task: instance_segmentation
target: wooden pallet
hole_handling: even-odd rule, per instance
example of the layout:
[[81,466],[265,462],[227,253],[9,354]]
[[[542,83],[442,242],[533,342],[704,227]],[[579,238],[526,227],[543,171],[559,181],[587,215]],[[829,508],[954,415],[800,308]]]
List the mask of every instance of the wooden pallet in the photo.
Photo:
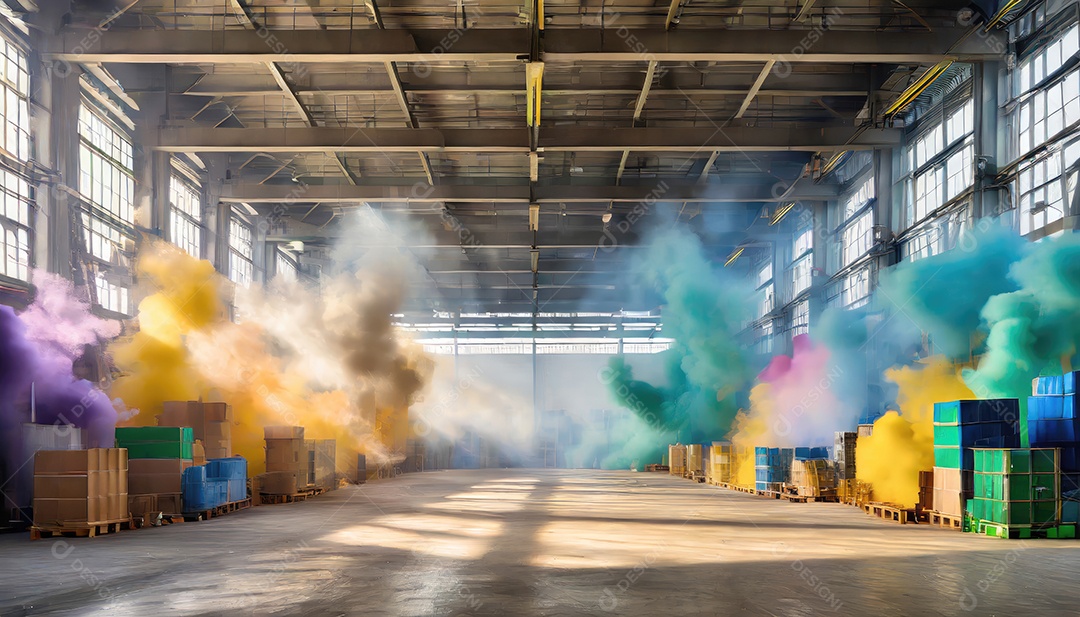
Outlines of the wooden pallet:
[[260,493],[260,502],[264,505],[271,505],[297,502],[306,500],[307,498],[323,494],[327,490],[321,486],[292,494],[278,494]]
[[60,537],[94,537],[133,528],[133,522],[130,518],[119,520],[65,525],[59,526],[34,526],[30,528],[30,540],[36,540],[45,538]]
[[212,509],[192,512],[185,512],[182,518],[186,521],[199,521],[206,520],[241,510],[251,508],[253,499],[249,498],[241,501],[227,503]]
[[863,505],[863,508],[866,513],[883,519],[901,524],[917,524],[917,519],[913,508],[905,508],[892,504],[872,502]]
[[942,513],[930,510],[924,511],[927,515],[929,524],[938,526],[942,528],[958,531],[963,531],[963,516],[954,515]]
[[646,472],[666,472],[670,471],[670,467],[666,465],[654,464],[648,464],[644,467]]

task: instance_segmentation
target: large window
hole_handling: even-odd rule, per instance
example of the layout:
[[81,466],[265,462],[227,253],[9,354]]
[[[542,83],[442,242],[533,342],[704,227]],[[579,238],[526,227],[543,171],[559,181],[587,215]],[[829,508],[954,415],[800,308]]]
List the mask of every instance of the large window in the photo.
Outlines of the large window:
[[870,295],[870,264],[855,269],[848,273],[842,278],[830,285],[827,298],[828,305],[833,307],[846,309],[859,307],[868,303]]
[[811,283],[813,239],[813,227],[807,227],[796,232],[792,246],[791,283],[791,298],[794,299],[810,287]]
[[82,213],[87,249],[91,256],[106,262],[116,262],[116,254],[127,240],[134,240],[134,212],[133,199],[134,191],[132,147],[130,137],[105,119],[104,115],[84,101],[80,109],[79,125],[80,145],[80,172],[79,191],[90,206]]
[[[108,120],[106,114],[84,100],[79,113],[80,163],[79,191],[87,204],[81,214],[87,251],[92,258],[114,265],[120,264],[119,254],[126,244],[134,244],[134,203],[133,156],[130,136]],[[97,303],[104,309],[124,314],[129,314],[129,289],[108,279],[105,272],[109,265],[95,273]]]
[[299,269],[298,263],[295,257],[292,253],[278,246],[276,253],[276,276],[287,281],[295,281],[298,279]]
[[[1040,158],[1027,162],[1021,167],[1017,181],[1017,190],[1019,194],[1019,220],[1021,233],[1026,234],[1062,219],[1072,196],[1075,192],[1076,173],[1075,167],[1080,159],[1080,136],[1057,148],[1053,148]],[[1073,173],[1064,173],[1071,168]]]
[[1036,153],[1035,157],[1023,160],[1019,167],[1015,185],[1018,198],[1020,233],[1027,234],[1063,220],[1076,183],[1075,166],[1080,156],[1080,139],[1065,130],[1080,121],[1080,69],[1074,60],[1080,51],[1080,25],[1073,23],[1027,53],[1018,64],[1015,74],[1014,91],[1018,104],[1014,113],[1015,125],[1015,155],[1021,157]]
[[193,184],[185,177],[175,173],[170,180],[170,234],[172,243],[179,247],[197,259],[201,258],[201,205],[199,192]]
[[872,229],[873,225],[873,209],[867,209],[844,227],[841,233],[842,253],[842,266],[846,267],[854,263],[868,253],[873,243]]
[[233,216],[230,221],[229,230],[229,241],[230,257],[229,278],[235,283],[244,287],[250,286],[253,281],[253,259],[254,251],[252,226],[239,217]]
[[907,165],[912,172],[911,199],[908,210],[907,225],[914,225],[942,206],[960,195],[974,183],[974,100],[969,98],[961,104],[956,104],[928,127],[921,129],[919,134],[907,148]]
[[0,114],[3,120],[3,130],[0,134],[0,145],[9,155],[21,161],[26,161],[29,157],[29,114],[28,110],[29,80],[27,64],[27,54],[23,49],[0,36],[0,77],[0,94],[4,97],[0,101]]
[[8,170],[0,170],[0,180],[3,184],[0,194],[0,226],[0,274],[18,280],[29,281],[30,255],[30,216],[29,185],[26,179]]
[[772,263],[768,261],[759,267],[757,274],[758,288],[759,294],[758,318],[762,318],[771,312],[775,307],[775,290],[773,282],[773,270]]
[[121,285],[118,285],[109,280],[104,272],[100,271],[96,273],[95,280],[98,304],[104,309],[118,313],[125,314],[129,314],[129,290]]
[[[21,163],[29,161],[29,129],[27,56],[23,49],[0,36],[0,96],[0,122],[3,126],[0,136],[0,145],[9,157]],[[0,275],[28,282],[31,263],[31,210],[29,184],[24,176],[2,168],[0,175],[3,190],[0,196]]]
[[1080,119],[1080,74],[1076,68],[1063,75],[1060,70],[1080,51],[1080,28],[1076,23],[1059,34],[1050,42],[1037,48],[1020,61],[1014,74],[1014,94],[1021,101],[1015,112],[1018,132],[1016,154],[1021,155],[1034,149]]
[[807,254],[793,262],[791,267],[792,287],[792,298],[798,297],[802,293],[810,288],[812,276],[812,255]]
[[800,334],[807,334],[809,331],[809,300],[804,300],[793,305],[791,316],[791,335],[796,336]]
[[860,210],[872,199],[876,196],[874,184],[874,176],[871,174],[853,188],[853,189],[843,201],[844,205],[843,220],[849,219]]

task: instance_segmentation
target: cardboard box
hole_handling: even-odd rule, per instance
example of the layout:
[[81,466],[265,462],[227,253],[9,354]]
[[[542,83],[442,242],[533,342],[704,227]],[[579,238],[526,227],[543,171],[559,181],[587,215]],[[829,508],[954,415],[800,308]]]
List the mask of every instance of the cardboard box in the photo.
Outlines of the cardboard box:
[[135,494],[142,494],[175,493],[181,492],[182,482],[182,475],[179,473],[169,473],[165,474],[133,474],[128,476],[128,483],[127,492]]
[[34,477],[34,498],[49,499],[82,499],[103,494],[108,472],[91,472],[86,475],[38,475]]
[[100,510],[100,498],[84,498],[78,499],[67,499],[35,498],[33,503],[34,511],[34,526],[55,526],[70,523],[78,523],[97,522]]
[[941,489],[935,487],[933,490],[933,510],[940,513],[956,516],[963,516],[963,496],[961,491]]
[[259,481],[262,493],[271,494],[293,494],[297,492],[297,472],[281,471],[263,473]]
[[268,426],[264,428],[264,439],[268,440],[275,439],[295,439],[304,440],[304,427],[296,426]]
[[192,464],[198,466],[202,466],[206,464],[207,457],[206,457],[204,445],[201,441],[196,441],[193,445],[192,449],[193,451],[193,455]]
[[231,408],[228,404],[221,402],[202,402],[202,410],[204,419],[209,422],[231,422],[232,419]]
[[183,470],[193,465],[192,460],[180,459],[130,459],[128,469],[130,475],[167,474],[181,474]]
[[40,451],[35,454],[34,465],[34,475],[79,475],[108,468],[108,455],[106,449],[90,449],[88,450],[64,450]]
[[119,520],[124,520],[130,518],[130,512],[128,508],[128,494],[125,492],[110,497],[110,502],[112,506],[112,514],[109,519],[114,521]]

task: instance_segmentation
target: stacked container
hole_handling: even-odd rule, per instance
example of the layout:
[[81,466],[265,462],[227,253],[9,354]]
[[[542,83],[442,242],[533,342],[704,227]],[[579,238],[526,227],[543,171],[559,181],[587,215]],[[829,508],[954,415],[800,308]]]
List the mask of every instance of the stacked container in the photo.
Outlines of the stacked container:
[[211,478],[207,474],[208,467],[204,466],[186,468],[183,474],[183,509],[185,513],[196,513],[214,509],[228,503],[228,480]]
[[732,482],[733,475],[734,459],[735,456],[731,442],[713,442],[709,449],[708,462],[706,466],[706,478],[708,483],[716,485],[723,483],[728,483]]
[[976,521],[978,531],[984,531],[988,527],[1000,526],[1006,530],[1020,530],[1024,537],[1030,535],[1030,529],[1057,527],[1061,522],[1059,491],[1058,451],[1054,449],[974,449],[974,496],[970,513]]
[[989,399],[985,400],[965,400],[937,403],[934,407],[934,452],[935,458],[934,477],[933,509],[940,513],[959,517],[963,515],[966,502],[973,494],[974,448],[1021,448],[1019,429],[1019,403],[1017,399]]
[[304,427],[270,426],[263,429],[266,445],[266,473],[260,478],[261,492],[269,494],[291,495],[307,489],[309,477],[313,474],[313,460],[304,438]]
[[836,473],[838,481],[854,480],[856,476],[856,464],[855,455],[858,433],[854,432],[835,432],[835,441],[834,456],[836,463]]
[[190,427],[129,427],[116,429],[115,434],[116,447],[127,448],[130,459],[192,459],[193,431]]
[[[755,489],[763,491],[780,491],[784,482],[789,479],[791,464],[793,460],[793,449],[787,449],[760,447],[755,447]],[[792,454],[792,458],[788,458],[783,454],[784,449]]]
[[145,517],[154,511],[166,514],[180,514],[182,510],[182,473],[193,465],[194,441],[193,429],[189,427],[124,427],[116,429],[115,436],[117,445],[129,448],[129,491],[128,506],[134,516]]
[[1080,487],[1080,443],[1080,414],[1077,409],[1076,392],[1076,373],[1071,372],[1061,376],[1038,377],[1033,382],[1033,394],[1028,400],[1027,426],[1030,447],[1043,448],[1055,447],[1060,449],[1061,483],[1063,493],[1071,493]]
[[700,444],[690,444],[686,446],[687,450],[687,464],[686,477],[694,477],[703,475],[704,471],[703,456],[703,446]]
[[202,442],[207,459],[232,457],[231,427],[232,415],[230,406],[225,403],[215,403],[195,401],[171,401],[163,403],[163,413],[157,417],[159,427],[191,427],[195,439]]
[[687,465],[687,446],[679,444],[669,445],[668,461],[669,459],[669,471],[670,475],[682,476],[686,475]]
[[315,465],[316,477],[315,482],[316,486],[329,490],[337,489],[336,441],[332,439],[328,440],[315,440]]
[[826,447],[795,447],[793,454],[793,460],[825,459],[829,457],[828,448]]
[[792,464],[790,483],[795,486],[797,495],[809,497],[821,497],[832,493],[836,487],[836,475],[830,460],[823,458],[801,458],[797,455]]
[[226,484],[226,502],[235,502],[247,500],[247,460],[241,457],[229,457],[231,458],[214,459],[208,460],[206,466],[206,476],[208,480],[224,480]]

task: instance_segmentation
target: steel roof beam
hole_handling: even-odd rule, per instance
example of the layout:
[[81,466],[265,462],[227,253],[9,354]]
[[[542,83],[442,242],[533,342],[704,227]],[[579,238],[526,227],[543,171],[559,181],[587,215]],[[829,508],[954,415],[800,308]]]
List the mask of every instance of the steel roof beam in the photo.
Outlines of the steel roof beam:
[[[381,186],[368,184],[356,186],[338,185],[307,185],[299,189],[295,185],[251,184],[225,184],[222,188],[221,201],[251,203],[308,202],[335,203],[367,202],[435,204],[448,201],[479,202],[497,204],[530,203],[530,188],[527,184],[502,186],[430,184],[418,182],[412,185]],[[723,184],[658,178],[653,183],[634,186],[537,185],[531,203],[573,203],[606,202],[627,203],[668,201],[709,203],[776,202],[781,200],[768,184]],[[836,184],[817,184],[801,179],[784,200],[829,200],[839,196]],[[470,216],[470,212],[450,213],[460,217]]]
[[[52,39],[44,57],[75,62],[204,64],[209,63],[284,63],[432,62],[519,62],[529,57],[529,29],[478,29],[462,30],[331,30],[231,31],[224,38],[219,31],[112,30],[101,33],[97,44],[86,50],[84,30],[72,29]],[[1003,32],[993,32],[980,37],[968,37],[958,44],[966,29],[948,26],[931,32],[830,30],[810,43],[811,30],[681,30],[676,37],[661,29],[630,29],[635,44],[628,44],[623,36],[605,36],[601,29],[546,29],[542,62],[740,62],[763,63],[771,60],[783,63],[935,63],[948,58],[966,61],[998,59],[1004,44]]]
[[[529,153],[529,135],[526,129],[439,129],[324,127],[294,128],[199,128],[163,128],[152,134],[145,145],[160,151],[201,153],[224,152],[300,153],[305,152],[486,152]],[[749,127],[653,128],[542,127],[539,131],[539,151],[611,152],[631,150],[648,152],[755,151],[760,152],[854,150],[893,147],[901,143],[900,129],[870,129],[860,132],[853,128],[841,127],[814,128],[810,127],[768,128]]]

